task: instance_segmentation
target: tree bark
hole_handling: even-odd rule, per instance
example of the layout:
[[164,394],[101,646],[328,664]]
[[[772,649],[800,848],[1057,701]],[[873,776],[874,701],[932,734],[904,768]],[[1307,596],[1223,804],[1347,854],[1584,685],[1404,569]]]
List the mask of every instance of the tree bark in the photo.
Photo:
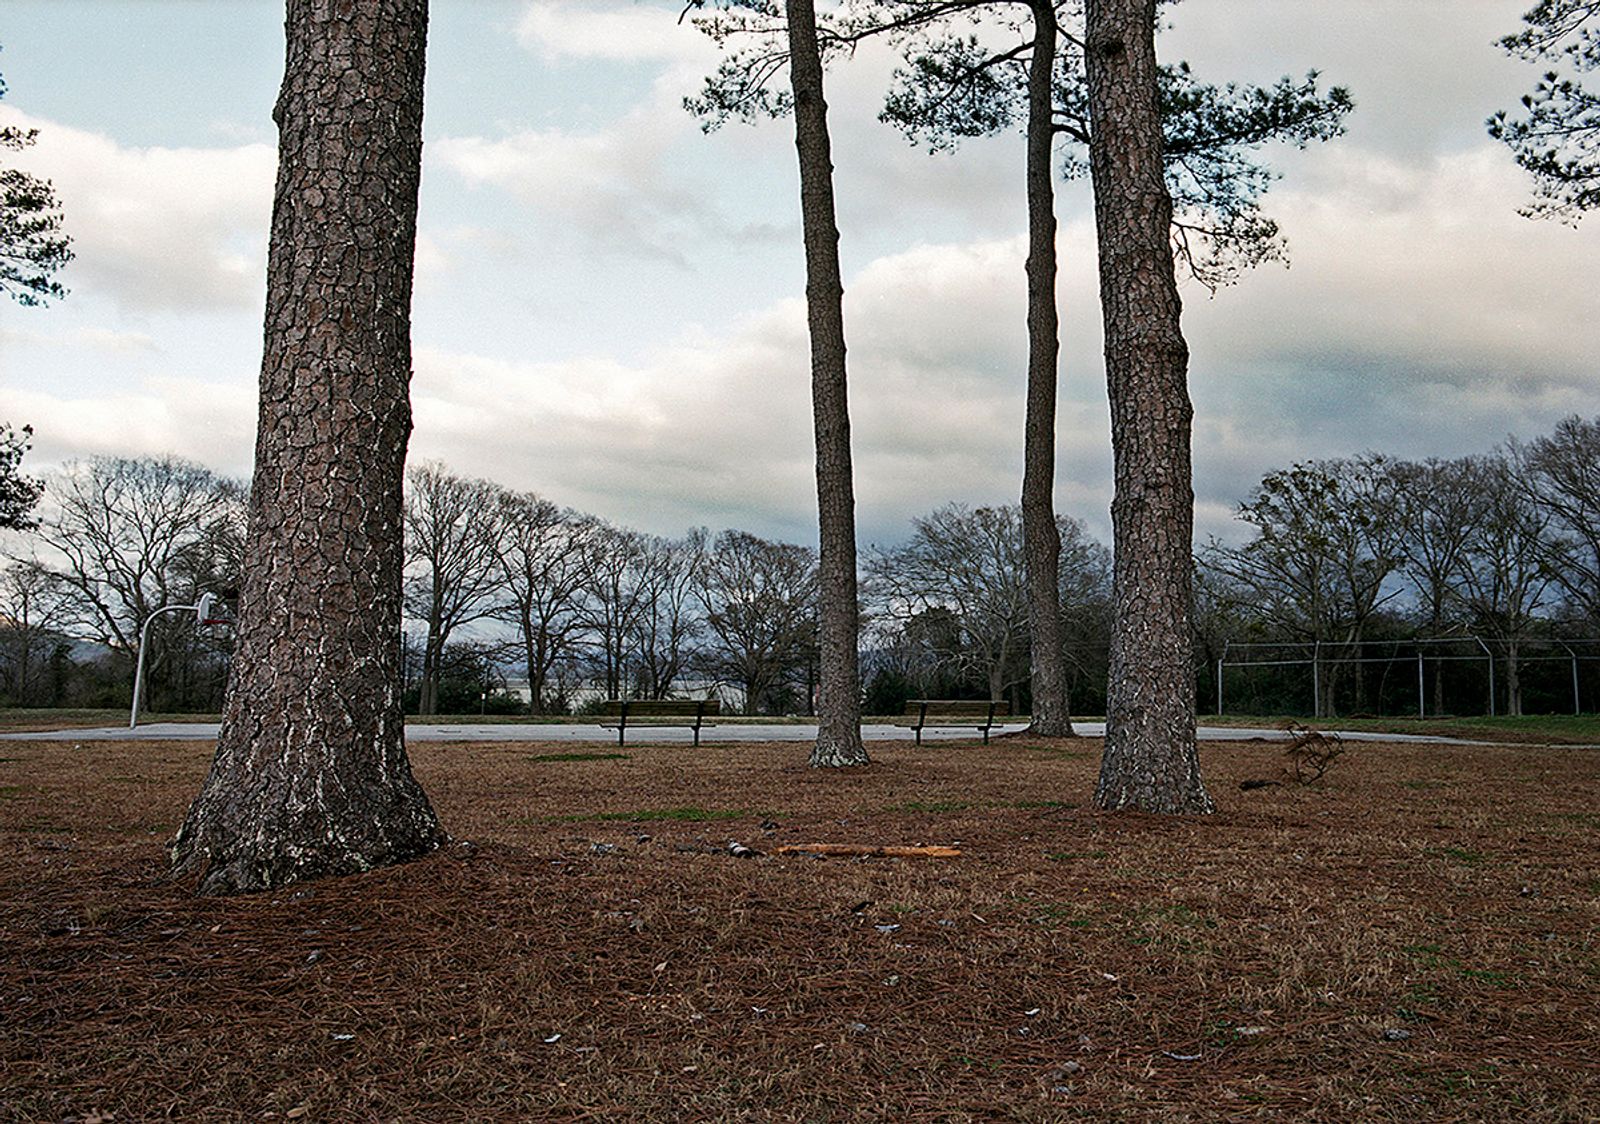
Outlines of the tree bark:
[[1200,776],[1195,739],[1195,685],[1192,662],[1192,492],[1190,451],[1192,410],[1186,386],[1188,357],[1169,241],[1171,203],[1163,177],[1154,34],[1156,0],[1089,0],[1086,11],[1086,56],[1092,131],[1091,155],[1115,470],[1113,599],[1106,742],[1095,800],[1100,807],[1169,813],[1214,811]]
[[274,115],[281,134],[272,230],[256,456],[235,661],[216,754],[206,781],[171,847],[175,874],[198,874],[201,893],[252,892],[312,877],[350,873],[421,856],[446,838],[407,761],[401,703],[402,474],[410,426],[410,304],[421,145],[426,0],[288,0],[286,77]]
[[1056,297],[1057,260],[1052,167],[1053,141],[1053,78],[1058,32],[1052,0],[1033,0],[1034,38],[1029,68],[1029,112],[1026,135],[1026,192],[1029,217],[1029,253],[1026,261],[1029,351],[1026,394],[1024,469],[1021,500],[1030,625],[1031,733],[1041,736],[1072,736],[1062,635],[1059,568],[1060,538],[1055,516],[1054,493],[1059,331]]
[[806,264],[819,523],[819,634],[818,735],[809,760],[812,767],[837,767],[869,763],[860,732],[859,617],[853,487],[840,265],[823,76],[812,0],[786,0]]

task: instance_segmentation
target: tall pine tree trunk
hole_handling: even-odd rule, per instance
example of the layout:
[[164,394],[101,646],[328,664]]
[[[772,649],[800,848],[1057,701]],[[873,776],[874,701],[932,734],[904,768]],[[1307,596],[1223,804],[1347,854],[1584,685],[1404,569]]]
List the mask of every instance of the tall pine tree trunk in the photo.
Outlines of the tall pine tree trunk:
[[1192,661],[1192,491],[1190,450],[1192,411],[1186,386],[1188,353],[1182,330],[1170,243],[1171,201],[1164,184],[1154,42],[1155,0],[1089,0],[1086,11],[1086,59],[1091,115],[1091,155],[1114,457],[1114,618],[1110,657],[1107,734],[1095,802],[1104,808],[1137,808],[1158,813],[1214,811],[1200,776],[1195,739],[1195,682]]
[[1059,570],[1060,538],[1055,516],[1054,493],[1059,331],[1056,297],[1057,260],[1052,167],[1053,139],[1053,79],[1058,33],[1052,0],[1034,0],[1034,39],[1029,68],[1029,112],[1026,136],[1026,190],[1029,218],[1029,252],[1027,262],[1029,352],[1026,397],[1024,472],[1021,500],[1030,625],[1031,734],[1053,737],[1074,735],[1069,713],[1066,666],[1062,640]]
[[806,264],[819,520],[819,636],[818,735],[809,762],[814,767],[849,766],[869,762],[860,734],[859,621],[853,487],[838,239],[822,69],[812,0],[786,0]]
[[305,878],[348,873],[411,859],[438,847],[446,838],[406,759],[401,699],[402,474],[409,432],[410,304],[421,145],[426,0],[288,0],[286,74],[274,116],[280,129],[280,155],[272,228],[256,458],[234,666],[215,761],[172,847],[174,873],[198,874],[201,893],[263,890]]

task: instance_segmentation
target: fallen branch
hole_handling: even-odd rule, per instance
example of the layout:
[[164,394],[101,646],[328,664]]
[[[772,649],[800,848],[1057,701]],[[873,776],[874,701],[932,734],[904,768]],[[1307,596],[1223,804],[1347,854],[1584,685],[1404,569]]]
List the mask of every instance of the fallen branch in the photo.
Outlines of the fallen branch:
[[939,845],[927,846],[892,846],[834,843],[817,843],[813,844],[791,844],[779,846],[775,852],[779,854],[804,854],[850,856],[932,858],[945,858],[960,857],[961,851],[957,848]]

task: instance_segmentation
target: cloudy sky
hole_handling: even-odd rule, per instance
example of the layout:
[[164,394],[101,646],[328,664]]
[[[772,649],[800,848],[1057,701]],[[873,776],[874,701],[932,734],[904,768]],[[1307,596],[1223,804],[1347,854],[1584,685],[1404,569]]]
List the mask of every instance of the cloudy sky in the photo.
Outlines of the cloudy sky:
[[[416,298],[413,460],[432,459],[655,533],[733,526],[795,541],[815,541],[797,174],[789,122],[728,127],[708,137],[680,107],[718,57],[697,31],[676,23],[680,0],[433,0]],[[1293,267],[1267,266],[1215,296],[1187,287],[1185,325],[1191,343],[1199,533],[1232,536],[1230,509],[1264,473],[1298,460],[1376,450],[1411,457],[1485,451],[1509,435],[1537,435],[1567,413],[1600,413],[1600,309],[1593,282],[1600,218],[1575,228],[1519,217],[1529,185],[1482,123],[1532,84],[1534,71],[1495,48],[1530,0],[1186,0],[1159,44],[1165,60],[1188,59],[1203,79],[1266,81],[1316,68],[1357,100],[1347,136],[1314,151],[1270,153],[1282,176],[1267,204],[1289,238]],[[0,420],[35,426],[34,470],[83,456],[176,453],[242,477],[250,468],[275,138],[269,115],[282,70],[282,5],[268,0],[7,0],[0,29],[1,121],[39,128],[41,140],[19,162],[56,183],[79,258],[61,275],[72,295],[44,310],[0,303]],[[870,50],[830,74],[862,540],[887,544],[941,502],[1013,503],[1020,489],[1024,332],[1022,140],[1010,134],[930,157],[875,120],[893,59]],[[1063,330],[1057,505],[1109,540],[1110,462],[1089,196],[1068,185],[1059,198]]]

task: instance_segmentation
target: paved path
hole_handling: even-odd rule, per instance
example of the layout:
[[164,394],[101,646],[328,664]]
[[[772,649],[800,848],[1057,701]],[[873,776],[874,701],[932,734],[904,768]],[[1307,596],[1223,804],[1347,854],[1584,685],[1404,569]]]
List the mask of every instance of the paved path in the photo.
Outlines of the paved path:
[[[407,724],[407,741],[449,741],[599,743],[616,743],[616,732],[589,724]],[[218,736],[216,723],[170,723],[152,722],[131,730],[125,727],[84,728],[0,734],[0,740],[210,740]],[[810,741],[817,737],[815,724],[738,724],[721,724],[701,729],[701,742]],[[1338,731],[1344,740],[1469,745],[1489,745],[1494,743],[1425,735]],[[1200,740],[1286,740],[1288,736],[1282,729],[1201,727],[1196,731]],[[692,742],[692,731],[684,727],[643,727],[632,730],[636,740],[651,742]],[[862,726],[863,738],[869,741],[912,740],[913,731],[899,726],[875,724]],[[971,729],[931,729],[923,732],[924,741],[974,737]],[[1104,735],[1104,722],[1076,722],[1075,727],[1082,736],[1099,737]],[[996,733],[1023,731],[1024,724],[1016,723],[996,728]]]

